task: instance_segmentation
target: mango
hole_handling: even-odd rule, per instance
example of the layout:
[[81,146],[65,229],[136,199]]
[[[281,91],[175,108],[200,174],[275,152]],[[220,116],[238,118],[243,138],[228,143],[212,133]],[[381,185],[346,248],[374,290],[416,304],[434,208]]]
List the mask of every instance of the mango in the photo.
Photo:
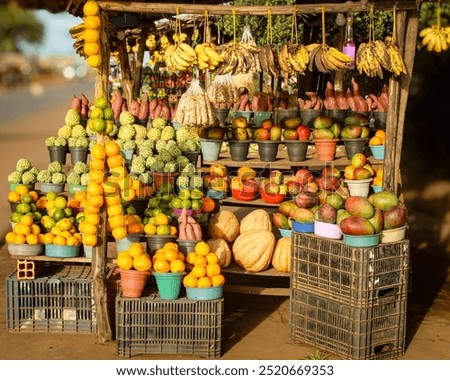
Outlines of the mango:
[[383,213],[384,221],[383,229],[387,230],[401,227],[405,225],[407,220],[408,214],[406,207],[402,205],[398,205],[388,209]]
[[232,129],[233,133],[233,138],[240,141],[247,140],[248,137],[247,132],[245,128],[237,127],[239,128],[236,128]]
[[225,137],[226,131],[224,128],[220,127],[213,127],[207,130],[207,132],[206,137],[212,139],[217,139],[221,140]]
[[383,191],[373,194],[369,197],[369,201],[376,207],[380,208],[383,212],[389,209],[398,205],[400,204],[399,199],[394,193],[387,191]]
[[365,126],[362,126],[362,128],[360,138],[368,138],[370,130],[369,131],[369,127]]
[[375,207],[375,212],[373,217],[368,219],[368,220],[372,225],[374,227],[375,233],[379,233],[382,231],[384,224],[384,217],[382,211],[378,208]]
[[313,211],[309,209],[305,208],[298,208],[293,211],[290,216],[291,219],[298,222],[314,222],[315,215]]
[[327,190],[336,190],[339,186],[340,188],[340,182],[341,182],[340,178],[333,176],[320,176],[316,181],[320,189]]
[[295,200],[296,205],[300,208],[308,208],[308,209],[318,204],[319,204],[319,199],[318,194],[306,191],[304,191],[296,195]]
[[253,134],[255,139],[260,140],[269,140],[270,138],[270,131],[266,129],[262,128],[257,128],[254,132]]
[[334,139],[335,137],[333,132],[329,129],[317,129],[313,130],[313,138],[316,139]]
[[327,223],[336,223],[337,211],[332,205],[326,203],[322,205],[315,211],[315,220]]
[[353,155],[351,161],[351,166],[353,166],[355,168],[363,167],[366,164],[367,160],[366,156],[362,153],[357,153]]
[[290,200],[286,201],[284,201],[279,204],[278,208],[279,212],[286,216],[289,216],[292,211],[298,208],[298,207],[295,202],[296,201]]
[[372,172],[367,169],[368,168],[363,167],[359,167],[354,169],[353,174],[354,180],[361,180],[368,179],[372,177]]
[[337,209],[336,224],[340,226],[341,221],[346,218],[350,217],[352,215],[349,212],[344,209],[339,209],[338,211]]
[[246,118],[243,116],[238,116],[233,119],[231,124],[231,128],[245,128],[248,126],[248,122]]
[[341,133],[341,137],[345,139],[358,138],[360,138],[362,131],[362,127],[357,125],[353,125],[351,126],[346,126],[342,129]]
[[298,116],[294,117],[289,117],[284,120],[283,124],[284,128],[289,129],[295,129],[302,124],[302,118]]
[[313,127],[316,129],[325,129],[330,128],[333,123],[333,121],[331,117],[327,115],[321,115],[316,117],[315,117],[313,121]]
[[289,226],[288,217],[280,212],[279,212],[272,214],[272,221],[273,225],[279,228],[287,229],[291,228]]
[[366,218],[357,215],[353,215],[349,217],[342,220],[340,224],[340,227],[343,233],[349,235],[371,235],[375,233],[375,230],[373,226]]
[[289,129],[284,129],[282,133],[284,140],[298,140],[298,133],[294,128],[293,130]]
[[341,124],[337,122],[335,122],[331,125],[330,129],[333,133],[336,139],[337,138],[340,136],[342,129]]
[[280,185],[283,181],[283,174],[280,170],[274,169],[276,170],[272,170],[269,174],[269,177],[272,182],[278,185]]
[[274,125],[270,130],[269,132],[270,140],[274,141],[281,140],[282,130],[282,128],[278,125]]
[[342,209],[344,206],[345,202],[341,195],[335,192],[332,192],[326,196],[325,202],[333,207],[337,210]]
[[359,113],[355,113],[351,115],[348,115],[344,120],[344,125],[347,126],[355,126],[353,125],[360,126],[369,125],[369,121],[368,118],[363,115]]
[[375,210],[374,205],[371,204],[367,198],[359,196],[351,196],[346,199],[344,206],[345,210],[349,212],[351,215],[358,216],[368,219],[374,216]]

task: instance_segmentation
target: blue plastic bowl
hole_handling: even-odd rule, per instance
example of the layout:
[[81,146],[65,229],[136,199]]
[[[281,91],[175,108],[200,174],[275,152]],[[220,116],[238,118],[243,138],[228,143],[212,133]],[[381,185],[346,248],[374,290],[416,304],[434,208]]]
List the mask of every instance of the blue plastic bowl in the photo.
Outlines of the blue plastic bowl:
[[343,234],[343,240],[344,244],[345,244],[352,247],[370,247],[378,245],[380,240],[380,234],[366,235],[351,235]]
[[302,222],[292,221],[292,228],[295,232],[306,233],[313,233],[314,231],[314,222]]
[[190,300],[212,300],[221,298],[223,295],[223,286],[219,286],[215,287],[203,288],[190,287],[186,287],[186,298]]
[[72,246],[60,245],[49,244],[45,244],[45,255],[50,257],[67,258],[78,257],[80,253],[80,251],[81,245]]
[[384,159],[385,149],[384,145],[369,145],[371,152],[373,157],[378,160],[382,160]]
[[287,229],[279,228],[279,230],[281,237],[291,237],[292,233],[292,230],[291,229]]

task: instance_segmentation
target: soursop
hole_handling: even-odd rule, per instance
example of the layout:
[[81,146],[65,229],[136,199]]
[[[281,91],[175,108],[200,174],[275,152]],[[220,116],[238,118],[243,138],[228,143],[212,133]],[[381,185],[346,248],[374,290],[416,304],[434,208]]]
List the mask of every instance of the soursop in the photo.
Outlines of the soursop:
[[176,139],[178,143],[187,141],[189,136],[189,130],[188,126],[184,125],[183,125],[177,130],[176,131]]
[[22,173],[18,171],[14,171],[10,173],[9,174],[7,178],[7,179],[9,183],[20,183],[21,181]]
[[75,137],[76,138],[80,137],[84,137],[87,135],[86,130],[81,124],[76,124],[78,125],[73,126],[71,132],[71,137]]
[[30,161],[28,159],[22,158],[18,160],[16,164],[16,170],[20,172],[24,172],[30,169],[31,169],[32,165]]
[[163,171],[165,173],[173,173],[177,172],[177,166],[175,162],[174,161],[170,161],[165,163]]
[[135,127],[134,129],[133,125],[122,125],[119,129],[117,134],[118,138],[125,140],[132,140],[135,135]]
[[155,156],[149,156],[148,158],[147,156],[146,163],[146,167],[149,169],[151,169],[154,162],[158,160],[157,159]]
[[60,172],[58,173],[53,173],[51,179],[51,183],[56,184],[62,184],[66,182],[66,176],[64,173]]
[[190,186],[193,188],[202,188],[203,184],[203,180],[201,176],[202,175],[196,174],[190,178]]
[[57,133],[58,137],[62,137],[66,139],[69,139],[72,135],[72,127],[68,125],[64,125],[64,126],[58,129]]
[[148,130],[147,137],[148,139],[154,142],[160,140],[161,134],[161,130],[157,128],[151,128]]
[[61,163],[57,161],[52,161],[54,162],[49,163],[47,169],[51,174],[63,172],[63,168]]
[[176,184],[181,188],[185,188],[189,187],[190,183],[190,178],[186,175],[180,175],[176,180]]
[[155,160],[151,166],[151,170],[154,172],[158,172],[160,173],[164,171],[165,164],[164,162],[159,160]]
[[65,119],[65,124],[69,126],[76,126],[74,125],[80,124],[81,118],[79,113],[74,109],[69,109],[66,114]]
[[136,144],[134,140],[126,140],[125,142],[124,140],[123,149],[126,150],[132,150],[136,149]]
[[175,138],[175,130],[173,126],[169,125],[168,125],[164,127],[161,132],[161,139],[166,141],[171,140]]
[[83,173],[81,176],[81,180],[80,184],[83,186],[87,186],[90,180],[89,175],[89,173]]
[[134,173],[144,173],[146,170],[146,161],[144,157],[140,156],[136,156],[132,159],[130,167],[130,171]]
[[47,147],[55,146],[55,142],[56,138],[55,136],[49,136],[51,137],[47,137],[44,142]]
[[167,125],[167,121],[164,118],[158,117],[152,120],[152,127],[155,128],[162,129]]
[[67,183],[71,185],[80,185],[81,183],[81,175],[73,171],[67,176]]
[[37,180],[42,183],[51,183],[52,175],[52,174],[48,169],[44,169],[40,171],[37,176]]
[[135,117],[128,111],[122,111],[119,116],[119,121],[121,125],[121,126],[126,125],[130,125],[135,123]]
[[33,172],[29,171],[25,171],[24,173],[23,171],[21,178],[21,182],[26,185],[35,183],[37,179],[37,177]]
[[153,182],[153,177],[151,172],[149,171],[142,173],[139,177],[139,178],[143,184],[152,184]]
[[75,173],[80,175],[84,173],[88,173],[89,171],[89,167],[86,163],[79,161],[80,162],[76,162],[73,168],[73,170]]
[[159,152],[163,149],[166,149],[167,143],[165,140],[160,140],[156,142],[155,147],[156,151]]
[[173,157],[172,156],[170,152],[166,149],[161,149],[161,150],[158,155],[158,158],[165,163],[166,163],[172,160]]
[[189,162],[187,165],[186,164],[182,170],[182,174],[185,175],[187,175],[189,177],[193,176],[195,174],[196,170],[195,166],[191,163]]
[[176,163],[178,164],[179,170],[183,170],[190,162],[188,158],[182,155],[181,155],[176,158]]
[[134,138],[137,140],[138,139],[145,139],[147,136],[147,129],[143,126],[138,124],[134,124],[135,134]]

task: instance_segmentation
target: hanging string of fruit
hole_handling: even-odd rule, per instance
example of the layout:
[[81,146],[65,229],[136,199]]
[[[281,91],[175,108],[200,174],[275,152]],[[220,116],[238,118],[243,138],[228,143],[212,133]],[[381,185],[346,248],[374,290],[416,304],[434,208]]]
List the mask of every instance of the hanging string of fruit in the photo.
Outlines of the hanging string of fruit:
[[393,11],[393,31],[392,36],[387,36],[384,41],[387,48],[387,51],[389,55],[390,61],[390,67],[393,74],[397,76],[401,74],[407,74],[407,70],[402,55],[398,46],[397,47],[397,43],[396,16],[397,8],[394,4]]
[[309,60],[308,69],[313,72],[314,64],[320,73],[329,73],[346,69],[348,63],[352,62],[352,58],[337,49],[326,44],[325,21],[325,8],[321,7],[322,19],[322,43],[313,43],[306,46],[309,53]]
[[204,24],[203,43],[197,44],[194,49],[197,54],[198,60],[198,68],[201,70],[209,70],[214,71],[224,59],[216,50],[215,45],[210,42],[208,37],[209,33],[209,17],[208,12],[209,11],[205,10],[204,19]]
[[260,48],[259,54],[259,58],[261,65],[262,70],[275,77],[278,77],[280,74],[280,69],[278,61],[277,56],[272,47],[273,40],[272,15],[270,8],[267,12],[268,21],[267,24],[267,43]]
[[279,51],[277,56],[278,60],[281,70],[291,75],[297,73],[304,75],[309,63],[309,56],[308,51],[305,45],[298,43],[297,11],[297,8],[295,7],[292,15],[291,36],[291,42],[287,44],[282,45]]
[[181,32],[181,22],[179,16],[179,8],[176,8],[176,13],[175,32],[173,36],[174,43],[167,46],[164,53],[164,61],[167,67],[171,71],[175,71],[182,72],[190,70],[197,64],[197,55],[194,49],[188,44],[183,40],[186,40],[187,36],[186,34]]
[[221,75],[231,74],[232,75],[252,73],[256,73],[260,66],[256,60],[256,54],[258,54],[261,49],[257,46],[243,40],[237,41],[236,38],[236,10],[232,10],[233,22],[233,40],[230,42],[221,46],[221,56],[223,57],[223,61],[217,68],[215,72],[216,74]]
[[428,51],[432,51],[438,53],[448,50],[450,43],[450,26],[444,27],[441,26],[441,0],[438,0],[437,4],[436,13],[436,23],[432,25],[423,29],[419,32],[419,36],[423,38],[422,41],[422,45],[426,47]]

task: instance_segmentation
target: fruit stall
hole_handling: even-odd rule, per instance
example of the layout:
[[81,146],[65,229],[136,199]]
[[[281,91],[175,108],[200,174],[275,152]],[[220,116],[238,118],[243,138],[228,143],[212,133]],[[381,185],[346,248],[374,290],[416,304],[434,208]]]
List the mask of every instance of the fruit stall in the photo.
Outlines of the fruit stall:
[[[64,328],[97,333],[100,342],[116,339],[118,355],[127,356],[145,353],[191,353],[206,357],[220,357],[224,291],[290,296],[289,340],[310,343],[349,359],[390,359],[404,354],[409,265],[407,211],[402,201],[400,161],[406,107],[416,45],[420,1],[331,2],[283,5],[225,5],[213,3],[175,4],[89,0],[71,2],[66,11],[84,19],[69,29],[76,50],[96,72],[95,99],[73,96],[62,127],[44,141],[50,156],[49,167],[39,170],[24,158],[18,161],[16,171],[10,174],[13,231],[8,235],[11,257],[18,260],[17,274],[8,279],[8,329],[20,331],[20,281],[40,282],[39,273],[46,263],[86,263],[79,276],[83,289],[93,293],[96,323],[88,304],[76,313],[88,315],[86,324]],[[249,28],[227,40],[212,29],[219,16],[235,19],[250,16],[266,19],[269,37],[274,17],[286,16],[292,27],[291,39],[275,47],[269,39],[264,45],[256,43]],[[341,49],[352,37],[352,13],[368,13],[367,40],[352,51]],[[386,36],[376,38],[373,28],[377,12],[391,11],[393,28]],[[339,47],[327,43],[326,18],[339,19]],[[119,62],[120,84],[110,82],[111,58]],[[318,33],[306,37],[307,17],[315,16]],[[182,340],[180,329],[192,330],[198,341]],[[378,81],[377,89],[364,90],[366,82]],[[32,254],[21,250],[27,244],[38,249]],[[296,34],[300,23],[305,23],[301,41]],[[173,341],[163,336],[181,336]],[[162,24],[162,16],[172,18]],[[140,342],[142,330],[147,340]]]

